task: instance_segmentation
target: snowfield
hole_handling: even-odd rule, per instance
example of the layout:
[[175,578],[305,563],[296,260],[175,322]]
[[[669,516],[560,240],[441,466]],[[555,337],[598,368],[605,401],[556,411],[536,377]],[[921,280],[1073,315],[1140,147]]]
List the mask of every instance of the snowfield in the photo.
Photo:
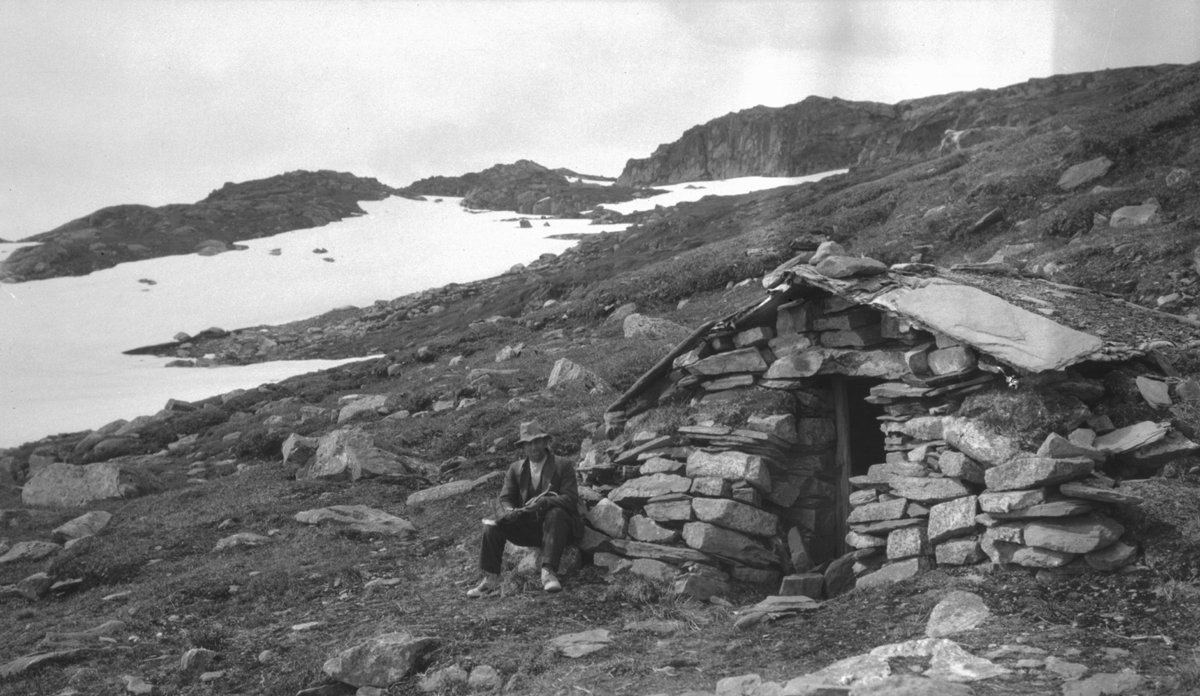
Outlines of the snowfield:
[[[467,212],[455,197],[423,202],[394,197],[381,201],[360,203],[369,214],[319,227],[241,242],[250,248],[207,257],[192,254],[128,263],[80,277],[68,277],[0,286],[0,447],[9,447],[52,434],[94,429],[114,420],[158,412],[169,399],[196,400],[350,362],[328,360],[286,361],[238,367],[164,369],[167,358],[122,355],[124,350],[171,341],[178,331],[193,334],[210,327],[233,329],[298,320],[350,305],[363,306],[433,287],[491,277],[547,252],[558,253],[575,243],[546,236],[621,230],[623,225],[591,226],[588,220],[550,220],[549,228],[536,219],[533,229],[521,229],[513,212]],[[671,193],[610,207],[622,211],[646,209],[715,194],[738,193],[814,180],[822,175],[785,179],[757,177],[727,181],[671,185]],[[0,244],[0,260],[24,244]]]

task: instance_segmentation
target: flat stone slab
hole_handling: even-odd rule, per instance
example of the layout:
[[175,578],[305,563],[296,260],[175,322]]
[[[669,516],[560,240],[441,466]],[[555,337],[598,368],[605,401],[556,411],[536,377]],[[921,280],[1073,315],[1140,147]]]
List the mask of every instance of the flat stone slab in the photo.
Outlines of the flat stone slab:
[[889,520],[893,520],[903,518],[907,502],[903,497],[888,501],[865,504],[852,510],[848,520],[848,524],[858,524]]
[[1091,445],[1096,449],[1114,454],[1122,454],[1156,442],[1164,438],[1169,430],[1168,426],[1150,421],[1144,421],[1133,425],[1117,429],[1096,438]]
[[1030,546],[1073,554],[1084,554],[1101,549],[1117,541],[1124,532],[1124,527],[1114,520],[1102,515],[1096,514],[1055,521],[1040,520],[1027,524],[1024,529],[1024,543]]
[[958,480],[951,478],[934,478],[896,477],[891,480],[892,493],[906,499],[922,503],[940,503],[970,495],[970,491]]
[[879,646],[868,653],[841,660],[811,674],[791,680],[786,684],[784,693],[812,693],[801,689],[817,684],[852,688],[854,692],[869,685],[882,682],[892,676],[889,660],[898,657],[929,658],[929,668],[924,674],[924,678],[960,684],[1001,676],[1012,672],[984,658],[973,656],[954,642],[945,638],[927,638]]
[[298,512],[295,516],[296,521],[307,524],[332,523],[342,525],[360,532],[399,536],[404,536],[417,533],[417,529],[412,523],[404,519],[364,505],[341,505]]
[[628,480],[608,494],[608,500],[618,504],[634,504],[646,502],[655,497],[674,493],[687,493],[692,485],[692,480],[688,477],[664,473],[640,477]]
[[708,376],[719,376],[731,373],[765,373],[769,366],[762,353],[758,348],[749,347],[717,354],[701,360],[687,368],[690,373]]
[[1087,457],[1099,462],[1107,460],[1107,454],[1094,448],[1078,444],[1056,433],[1050,433],[1038,450],[1036,454],[1041,457],[1054,458],[1064,458]]
[[417,491],[409,495],[405,504],[410,507],[418,506],[463,495],[494,480],[505,476],[503,471],[495,471],[475,479],[448,482],[448,483]]
[[619,539],[613,539],[608,541],[610,547],[623,555],[633,558],[648,558],[675,565],[691,562],[713,565],[714,561],[709,555],[693,549]]
[[1144,501],[1140,496],[1111,489],[1092,486],[1082,482],[1073,481],[1059,485],[1059,492],[1063,495],[1068,497],[1109,503],[1138,505]]
[[937,604],[932,611],[926,627],[926,635],[933,638],[942,638],[958,633],[968,631],[980,625],[990,617],[990,611],[979,595],[964,591],[953,591]]
[[1075,165],[1064,171],[1057,183],[1058,187],[1065,191],[1070,191],[1084,184],[1104,176],[1114,164],[1106,157],[1101,156],[1097,158]]
[[550,647],[567,657],[578,658],[601,650],[612,643],[608,629],[594,629],[587,631],[561,635],[549,641]]
[[745,630],[759,623],[770,616],[778,616],[789,615],[818,609],[822,603],[804,595],[778,595],[768,597],[751,607],[742,610],[739,617],[735,622],[735,627]]
[[875,571],[859,577],[856,582],[856,587],[860,589],[866,589],[894,583],[909,579],[916,576],[920,571],[925,570],[931,567],[930,558],[921,556],[893,562],[886,565]]
[[983,290],[934,277],[922,287],[893,289],[877,297],[872,303],[913,319],[935,331],[957,339],[1006,363],[1034,372],[1062,369],[1101,349],[1104,342],[1099,338],[1059,324],[1037,313],[1025,310]]
[[1026,508],[1008,512],[994,512],[988,513],[998,520],[1016,520],[1046,518],[1062,518],[1089,513],[1095,508],[1090,502],[1077,499],[1060,498]]
[[776,564],[778,560],[772,552],[756,543],[752,539],[737,532],[703,522],[690,522],[683,527],[683,537],[688,546],[698,551],[732,559],[755,567],[768,567]]
[[1118,696],[1139,688],[1144,683],[1145,678],[1135,673],[1123,673],[1105,673],[1095,674],[1082,680],[1064,683],[1062,692],[1062,696]]
[[1038,457],[1029,457],[1013,460],[1005,464],[988,469],[985,473],[985,482],[989,491],[1004,491],[1042,487],[1082,478],[1092,472],[1095,464],[1093,460],[1086,458],[1060,459],[1050,459]]
[[980,494],[978,498],[980,510],[987,513],[1004,513],[1027,508],[1046,502],[1051,494],[1049,488],[1039,488],[1028,490],[1019,490],[998,492],[994,491],[986,491]]
[[944,419],[943,424],[944,438],[948,444],[981,465],[984,469],[1005,463],[1019,454],[1021,450],[1018,444],[1011,438],[995,432],[976,420],[958,417]]

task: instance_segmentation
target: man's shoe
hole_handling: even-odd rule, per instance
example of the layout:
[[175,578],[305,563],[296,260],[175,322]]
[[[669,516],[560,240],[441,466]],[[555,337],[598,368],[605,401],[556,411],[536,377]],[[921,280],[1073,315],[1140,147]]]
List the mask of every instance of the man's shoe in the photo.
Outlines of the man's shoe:
[[486,596],[498,590],[501,584],[499,575],[495,574],[485,573],[483,578],[479,585],[467,591],[467,596],[471,598],[478,598]]
[[543,567],[541,570],[541,580],[545,591],[550,592],[556,592],[561,591],[562,586],[555,574],[549,567]]

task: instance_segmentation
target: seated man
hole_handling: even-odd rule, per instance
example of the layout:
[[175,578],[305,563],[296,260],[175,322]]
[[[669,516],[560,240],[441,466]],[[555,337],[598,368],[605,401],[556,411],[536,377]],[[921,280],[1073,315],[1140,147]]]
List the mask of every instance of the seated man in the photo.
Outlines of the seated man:
[[573,464],[568,461],[559,462],[549,448],[550,438],[536,421],[521,423],[518,442],[524,449],[524,457],[510,465],[498,500],[501,514],[494,524],[485,523],[480,555],[480,567],[484,576],[480,584],[467,592],[469,597],[478,598],[499,589],[502,557],[506,541],[521,546],[542,548],[541,580],[546,591],[556,592],[562,589],[556,572],[567,543],[583,534],[583,523],[578,510],[578,486]]

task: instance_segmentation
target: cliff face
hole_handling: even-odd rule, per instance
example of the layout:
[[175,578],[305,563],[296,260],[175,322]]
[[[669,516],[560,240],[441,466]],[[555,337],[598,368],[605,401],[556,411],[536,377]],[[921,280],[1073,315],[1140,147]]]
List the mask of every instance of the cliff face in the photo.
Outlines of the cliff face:
[[1111,102],[1176,66],[1155,66],[1048,77],[994,90],[981,90],[902,101],[894,105],[812,97],[791,105],[775,108],[760,106],[727,115],[687,130],[679,140],[659,146],[649,158],[629,160],[617,182],[618,186],[641,186],[745,176],[796,176],[888,160],[910,160],[925,157],[939,150],[945,130],[972,131],[976,143],[1004,134],[1006,128],[1029,126],[1055,117],[1070,125],[1072,116],[1093,106]]
[[463,207],[493,210],[509,210],[528,215],[568,215],[592,208],[599,204],[621,202],[652,193],[621,186],[606,186],[570,180],[563,174],[571,170],[552,170],[529,160],[520,160],[511,164],[498,164],[485,170],[456,177],[437,176],[417,181],[405,189],[408,193],[429,196],[461,196]]
[[297,171],[260,180],[226,184],[197,203],[160,206],[122,205],[105,208],[28,239],[43,244],[16,250],[0,267],[0,281],[10,283],[64,276],[83,275],[127,261],[221,249],[237,240],[263,237],[297,229],[320,226],[364,211],[357,205],[360,200],[381,200],[399,192],[373,179],[332,171]]

